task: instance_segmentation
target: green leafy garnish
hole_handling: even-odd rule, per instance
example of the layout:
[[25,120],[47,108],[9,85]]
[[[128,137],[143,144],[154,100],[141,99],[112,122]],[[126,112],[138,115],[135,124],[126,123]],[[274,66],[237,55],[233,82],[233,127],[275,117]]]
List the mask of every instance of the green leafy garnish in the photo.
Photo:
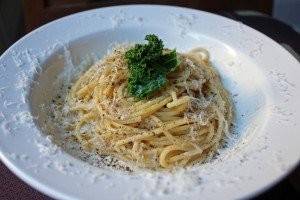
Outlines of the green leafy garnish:
[[179,61],[177,55],[176,50],[173,50],[167,53],[163,52],[163,43],[155,34],[149,34],[151,35],[146,35],[145,40],[147,40],[149,44],[137,44],[132,48],[128,50],[125,54],[125,58],[127,62],[129,71],[128,86],[128,92],[132,95],[138,99],[143,99],[150,96],[155,92],[159,90],[166,85],[167,81],[167,74],[175,70],[179,64]]

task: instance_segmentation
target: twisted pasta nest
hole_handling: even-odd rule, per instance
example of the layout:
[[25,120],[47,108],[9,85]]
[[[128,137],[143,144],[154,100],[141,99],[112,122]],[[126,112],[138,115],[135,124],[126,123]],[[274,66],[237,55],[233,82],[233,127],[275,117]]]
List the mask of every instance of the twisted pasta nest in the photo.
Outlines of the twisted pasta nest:
[[168,75],[168,85],[149,99],[137,101],[127,93],[128,70],[124,55],[126,51],[126,47],[120,47],[94,65],[76,81],[67,97],[66,104],[74,118],[70,129],[85,150],[90,151],[95,151],[100,154],[113,155],[122,160],[140,167],[152,169],[172,168],[178,166],[185,166],[210,160],[219,147],[222,140],[228,132],[233,115],[231,101],[227,92],[224,88],[217,73],[209,61],[209,54],[205,49],[197,48],[183,54],[178,54],[181,61],[179,68]]

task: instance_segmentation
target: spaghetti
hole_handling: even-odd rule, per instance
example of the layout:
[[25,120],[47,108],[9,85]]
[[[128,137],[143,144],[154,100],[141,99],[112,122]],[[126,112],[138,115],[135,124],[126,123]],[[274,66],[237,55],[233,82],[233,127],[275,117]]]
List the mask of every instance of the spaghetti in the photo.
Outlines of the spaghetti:
[[124,55],[128,47],[119,47],[93,66],[77,80],[71,89],[66,99],[66,105],[73,116],[73,122],[69,129],[85,150],[114,156],[122,160],[140,167],[151,169],[172,168],[178,166],[184,166],[207,161],[215,154],[220,145],[222,140],[229,130],[229,126],[232,121],[233,115],[231,102],[228,93],[224,88],[217,73],[210,63],[208,50],[197,48],[182,54],[177,53],[181,61],[177,70],[168,74],[168,83],[164,88],[153,95],[150,99],[137,101],[128,94],[127,87],[128,72],[127,65]]

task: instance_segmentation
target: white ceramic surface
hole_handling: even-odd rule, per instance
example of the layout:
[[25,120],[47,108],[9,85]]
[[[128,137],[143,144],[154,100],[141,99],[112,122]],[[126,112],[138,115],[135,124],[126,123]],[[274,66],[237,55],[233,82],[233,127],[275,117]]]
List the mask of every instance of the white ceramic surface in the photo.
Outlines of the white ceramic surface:
[[[174,199],[233,199],[249,197],[269,187],[286,175],[300,160],[300,94],[299,85],[300,63],[278,44],[264,35],[238,22],[217,15],[190,9],[176,7],[140,5],[138,6],[121,6],[97,9],[76,14],[52,22],[28,34],[13,45],[0,58],[0,124],[0,158],[16,175],[35,188],[55,198],[62,199]],[[218,69],[226,87],[233,96],[236,112],[236,125],[235,132],[237,140],[224,150],[218,158],[212,162],[186,172],[179,172],[164,185],[149,172],[137,172],[131,175],[118,171],[96,168],[71,156],[52,143],[41,128],[43,121],[43,113],[39,105],[49,103],[51,95],[55,94],[56,88],[51,83],[61,72],[65,66],[78,66],[86,55],[93,53],[99,57],[103,56],[113,43],[142,41],[147,33],[157,33],[168,47],[183,51],[200,46],[206,48],[210,51],[213,65]],[[187,177],[198,177],[199,181],[184,181]],[[174,184],[181,183],[179,190]],[[161,173],[161,177],[172,176]],[[185,185],[193,183],[189,187]]]

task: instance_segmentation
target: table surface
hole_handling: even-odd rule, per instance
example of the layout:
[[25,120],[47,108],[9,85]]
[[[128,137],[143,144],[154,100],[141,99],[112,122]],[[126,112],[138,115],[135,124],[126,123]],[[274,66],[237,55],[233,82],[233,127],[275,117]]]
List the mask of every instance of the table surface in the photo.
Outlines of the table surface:
[[[300,35],[288,26],[273,19],[269,17],[259,16],[248,16],[238,15],[234,13],[217,13],[240,21],[264,33],[279,43],[283,44],[283,46],[289,50],[295,57],[299,59],[300,51]],[[0,162],[0,200],[18,200],[22,199],[39,200],[51,200],[52,198],[48,197],[43,194],[32,188],[17,177],[5,166]],[[297,169],[277,185],[255,198],[253,199],[270,199],[274,200],[279,199],[286,199],[291,200],[296,199],[300,199],[300,166],[298,166]]]

